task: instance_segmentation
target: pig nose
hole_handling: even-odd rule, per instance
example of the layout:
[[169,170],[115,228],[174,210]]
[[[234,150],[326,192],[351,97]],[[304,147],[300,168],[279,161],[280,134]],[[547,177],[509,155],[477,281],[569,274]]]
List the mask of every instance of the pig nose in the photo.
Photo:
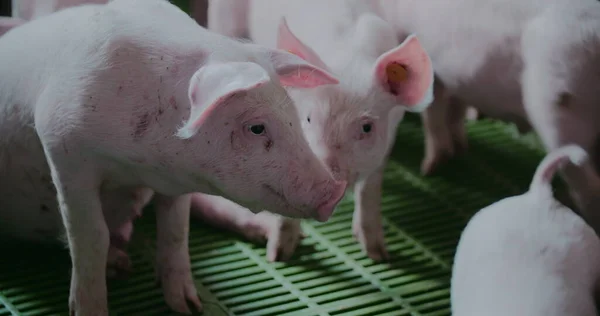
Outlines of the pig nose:
[[317,209],[317,213],[316,220],[320,222],[326,222],[330,218],[334,211],[337,205],[343,197],[345,193],[347,186],[347,181],[336,181],[334,185],[333,191],[329,199],[320,204]]

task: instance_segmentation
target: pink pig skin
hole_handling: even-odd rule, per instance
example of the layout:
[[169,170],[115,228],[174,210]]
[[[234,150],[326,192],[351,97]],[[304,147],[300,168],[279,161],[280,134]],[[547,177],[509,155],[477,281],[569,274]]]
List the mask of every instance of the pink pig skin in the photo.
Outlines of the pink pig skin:
[[478,0],[445,1],[441,0],[424,1],[366,0],[388,21],[393,24],[400,38],[416,32],[433,61],[436,74],[436,99],[423,115],[426,131],[426,152],[422,171],[429,175],[437,165],[467,146],[463,120],[464,103],[474,105],[484,115],[513,122],[523,131],[532,127],[540,137],[547,150],[551,151],[570,143],[577,144],[591,154],[591,159],[586,168],[566,167],[561,173],[569,186],[577,208],[596,231],[600,231],[600,179],[597,172],[600,166],[600,147],[599,137],[600,101],[598,68],[600,64],[600,7],[599,1],[589,0],[510,1]]
[[[131,219],[139,216],[142,207],[153,197],[157,207],[157,278],[161,283],[167,304],[178,312],[189,313],[188,302],[201,309],[191,274],[187,242],[190,204],[194,191],[220,195],[251,209],[273,209],[287,216],[326,220],[345,191],[345,183],[336,181],[310,149],[300,127],[298,113],[284,87],[306,89],[338,83],[335,78],[292,54],[232,40],[205,30],[186,14],[164,0],[115,0],[106,5],[83,5],[40,17],[13,29],[0,38],[0,232],[15,237],[42,240],[56,239],[65,229],[73,265],[70,302],[71,315],[107,315],[106,260],[127,267],[129,263],[117,240],[131,234]],[[109,250],[109,239],[116,240]]]
[[552,316],[574,315],[583,316],[597,316],[595,299],[600,283],[600,241],[592,228],[571,210],[553,198],[550,182],[559,167],[571,161],[575,169],[586,160],[587,155],[579,146],[567,145],[549,153],[539,166],[528,192],[521,195],[505,198],[479,211],[469,222],[461,236],[455,257],[451,282],[452,316],[503,316],[507,315]]
[[[407,38],[403,43],[398,42],[391,26],[376,16],[364,2],[356,0],[300,0],[217,0],[209,2],[208,28],[232,37],[248,37],[256,43],[291,51],[310,62],[335,74],[340,80],[340,85],[307,91],[290,91],[297,104],[303,104],[301,112],[303,130],[313,150],[339,179],[344,179],[353,185],[355,197],[354,233],[369,256],[377,261],[388,257],[383,236],[380,208],[382,173],[391,147],[394,142],[396,128],[406,110],[421,112],[431,103],[433,75],[429,58],[416,37]],[[268,232],[277,227],[290,231],[267,234],[293,242],[270,241],[267,255],[269,259],[285,260],[293,251],[300,236],[300,221],[278,218],[289,223],[269,225],[263,230]],[[406,81],[396,83],[386,76],[386,67],[395,63],[407,66],[408,74]],[[214,209],[204,204],[197,207],[193,205],[193,213],[210,220],[213,214],[206,214],[206,209]],[[240,221],[232,220],[233,226],[239,225]],[[255,225],[256,221],[250,220],[246,225]],[[229,212],[231,220],[236,212]],[[252,231],[237,227],[238,231]],[[269,215],[261,214],[262,220]],[[239,210],[240,214],[248,211]]]

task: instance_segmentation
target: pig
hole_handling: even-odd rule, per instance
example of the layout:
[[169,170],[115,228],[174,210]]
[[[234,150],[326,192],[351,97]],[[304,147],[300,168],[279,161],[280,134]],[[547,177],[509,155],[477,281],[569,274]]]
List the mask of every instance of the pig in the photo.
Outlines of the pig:
[[462,234],[456,251],[451,280],[451,300],[452,316],[504,315],[551,316],[573,315],[584,316],[597,315],[595,299],[600,279],[600,240],[591,227],[570,209],[553,198],[551,181],[558,168],[570,161],[575,166],[582,165],[589,155],[578,145],[566,145],[549,153],[538,166],[528,192],[521,195],[508,197],[484,208],[471,218]]
[[599,125],[595,122],[600,118],[600,95],[596,88],[600,82],[597,70],[600,65],[600,4],[593,0],[550,0],[546,1],[524,0],[496,1],[492,0],[422,1],[364,0],[380,16],[393,25],[399,39],[416,32],[431,57],[436,75],[433,104],[423,113],[426,143],[422,171],[426,175],[432,174],[443,161],[467,149],[467,141],[463,121],[465,104],[474,105],[480,113],[489,117],[515,123],[522,132],[533,130],[538,134],[546,150],[551,151],[571,143],[581,146],[592,157],[587,163],[597,168],[576,168],[569,166],[561,170],[574,202],[573,206],[596,231],[600,231],[600,178],[597,171],[600,165]]
[[[260,1],[219,0],[209,2],[208,23],[209,29],[231,37],[247,37],[258,44],[291,51],[309,62],[330,71],[340,79],[340,85],[290,93],[297,104],[303,104],[301,112],[303,130],[312,149],[338,179],[346,180],[353,188],[355,196],[355,210],[352,231],[370,258],[379,261],[389,258],[385,245],[380,208],[383,170],[395,138],[396,130],[406,111],[421,112],[431,103],[433,96],[433,72],[429,58],[416,36],[412,35],[400,43],[392,27],[380,18],[361,0],[304,1],[286,0],[264,0]],[[267,256],[269,260],[285,260],[293,253],[301,234],[298,220],[279,218],[280,224],[267,226],[263,231],[271,231],[277,227],[288,230],[268,235],[292,242],[270,241]],[[234,206],[224,201],[215,208],[205,204],[215,199],[198,198],[200,205],[193,204],[193,214],[208,220],[215,217],[213,212],[206,213],[206,209],[221,209],[217,217],[222,224],[225,215],[237,231],[253,231],[240,226],[234,211],[224,212],[224,205]],[[260,223],[243,215],[244,221],[251,227]],[[239,213],[250,214],[238,207]]]
[[72,268],[69,307],[72,315],[108,315],[105,265],[110,254],[123,264],[123,253],[109,247],[112,233],[126,234],[132,230],[131,221],[151,198],[156,207],[157,225],[156,272],[167,303],[176,312],[191,313],[187,300],[197,309],[201,308],[192,277],[187,243],[190,203],[194,192],[222,196],[252,210],[272,209],[286,216],[326,221],[346,191],[346,183],[335,179],[311,150],[300,126],[297,107],[289,95],[293,91],[338,84],[338,80],[329,73],[288,52],[233,40],[206,30],[181,10],[164,0],[115,0],[105,5],[88,4],[64,9],[32,20],[5,33],[0,39],[0,232],[14,237],[45,241],[64,233],[69,246]]

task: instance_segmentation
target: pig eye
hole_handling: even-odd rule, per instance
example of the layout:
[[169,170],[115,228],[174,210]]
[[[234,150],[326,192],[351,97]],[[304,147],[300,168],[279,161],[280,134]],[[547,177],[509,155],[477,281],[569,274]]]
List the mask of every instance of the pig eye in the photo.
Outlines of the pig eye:
[[365,133],[370,133],[372,129],[372,125],[371,123],[367,123],[362,125],[362,131]]
[[256,135],[260,135],[264,134],[265,130],[265,126],[261,124],[257,125],[253,125],[249,128],[252,133]]
[[310,116],[308,116],[307,119],[308,123],[312,122],[311,121]]

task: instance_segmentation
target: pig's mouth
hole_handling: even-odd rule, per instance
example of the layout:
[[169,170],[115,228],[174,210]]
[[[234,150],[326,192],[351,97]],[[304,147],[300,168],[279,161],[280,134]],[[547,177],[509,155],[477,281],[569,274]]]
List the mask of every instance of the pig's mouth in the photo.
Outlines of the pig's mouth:
[[282,205],[282,207],[292,210],[298,214],[302,214],[306,215],[306,212],[298,208],[291,205],[283,194],[269,185],[263,184],[263,188],[265,189],[279,200]]

